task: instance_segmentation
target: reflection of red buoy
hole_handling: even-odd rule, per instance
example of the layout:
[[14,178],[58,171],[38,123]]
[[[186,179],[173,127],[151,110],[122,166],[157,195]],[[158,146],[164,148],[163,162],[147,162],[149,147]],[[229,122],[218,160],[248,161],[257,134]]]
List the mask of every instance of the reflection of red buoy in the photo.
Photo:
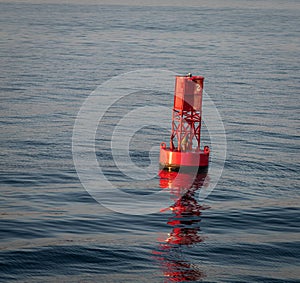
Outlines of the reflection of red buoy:
[[201,270],[201,266],[198,262],[197,266],[185,258],[185,255],[180,247],[184,246],[191,247],[204,241],[207,238],[201,233],[200,224],[202,211],[210,207],[199,204],[195,195],[198,190],[206,186],[206,182],[208,177],[206,173],[196,174],[190,174],[186,172],[169,172],[166,170],[160,170],[159,174],[160,178],[160,187],[164,189],[170,189],[172,196],[177,195],[174,204],[161,210],[161,212],[169,210],[173,213],[167,223],[172,229],[168,235],[158,238],[159,244],[158,249],[152,252],[161,263],[165,282],[199,282],[207,275]]
[[172,119],[172,131],[170,141],[170,147],[167,147],[165,143],[161,143],[160,150],[160,168],[170,171],[177,171],[180,169],[187,169],[196,168],[197,170],[209,167],[208,166],[209,160],[209,147],[207,146],[201,151],[200,146],[201,120],[202,114],[202,103],[203,85],[204,77],[200,76],[194,76],[190,75],[184,76],[176,76],[174,103]]
[[205,189],[208,185],[209,181],[209,176],[205,173],[191,174],[187,173],[175,172],[169,172],[165,170],[161,170],[159,171],[160,183],[160,188],[165,189],[169,189],[171,193],[177,197],[183,196],[182,195],[182,193],[186,192],[186,190],[197,190],[202,187]]

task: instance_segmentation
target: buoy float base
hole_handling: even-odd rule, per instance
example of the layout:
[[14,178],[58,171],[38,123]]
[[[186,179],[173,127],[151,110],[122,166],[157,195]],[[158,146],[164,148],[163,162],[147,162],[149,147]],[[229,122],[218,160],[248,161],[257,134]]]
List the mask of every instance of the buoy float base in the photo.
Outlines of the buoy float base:
[[162,145],[160,148],[160,155],[159,166],[161,170],[166,170],[170,172],[175,171],[190,172],[188,171],[195,172],[203,172],[207,171],[209,162],[209,151],[205,150],[201,150],[183,151],[172,150]]

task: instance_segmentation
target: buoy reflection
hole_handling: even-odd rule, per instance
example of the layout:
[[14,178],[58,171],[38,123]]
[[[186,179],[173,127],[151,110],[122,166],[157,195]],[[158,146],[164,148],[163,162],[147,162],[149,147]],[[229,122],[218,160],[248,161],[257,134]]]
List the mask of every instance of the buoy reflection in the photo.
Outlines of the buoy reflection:
[[193,264],[186,259],[184,255],[183,248],[195,245],[204,241],[204,237],[200,233],[200,228],[201,214],[204,209],[208,209],[209,207],[198,204],[195,194],[200,189],[206,186],[208,181],[208,177],[206,173],[200,174],[196,176],[175,172],[160,171],[160,187],[164,189],[169,189],[171,194],[171,198],[174,204],[167,208],[162,208],[160,212],[171,211],[172,215],[169,219],[167,223],[171,227],[171,231],[167,236],[163,236],[158,239],[159,245],[158,250],[154,252],[157,256],[163,271],[165,282],[183,282],[196,281],[207,276],[198,265]]

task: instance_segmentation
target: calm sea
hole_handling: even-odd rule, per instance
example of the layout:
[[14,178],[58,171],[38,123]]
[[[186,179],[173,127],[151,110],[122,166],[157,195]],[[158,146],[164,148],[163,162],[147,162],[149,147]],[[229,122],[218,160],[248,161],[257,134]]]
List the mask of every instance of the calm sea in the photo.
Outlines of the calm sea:
[[[299,153],[299,80],[299,29],[300,7],[297,1],[267,1],[229,1],[203,5],[173,5],[169,0],[165,6],[61,4],[0,3],[0,40],[1,140],[0,179],[1,183],[0,214],[0,282],[27,282],[300,282]],[[227,142],[227,156],[222,176],[212,193],[201,202],[196,196],[197,189],[201,191],[202,180],[180,200],[170,191],[169,206],[182,205],[187,211],[167,210],[149,214],[132,215],[114,212],[97,203],[83,187],[76,173],[72,155],[72,134],[77,113],[87,97],[100,85],[115,76],[146,68],[169,70],[179,74],[191,73],[205,76],[205,89],[217,107],[225,127]],[[110,140],[99,132],[97,136],[97,154],[108,178],[125,189],[147,192],[159,189],[164,181],[158,177],[143,181],[128,178],[111,166]],[[169,133],[161,132],[156,128],[147,127],[136,133],[133,139],[139,146],[130,145],[132,161],[142,167],[149,163],[149,153],[144,150],[167,140]],[[114,117],[104,128],[113,131],[113,126],[124,116],[120,101],[106,113],[106,118]],[[150,92],[145,100],[133,101],[132,106],[144,107],[161,96]],[[161,104],[172,106],[172,93]],[[165,127],[169,127],[171,120],[161,119]]]

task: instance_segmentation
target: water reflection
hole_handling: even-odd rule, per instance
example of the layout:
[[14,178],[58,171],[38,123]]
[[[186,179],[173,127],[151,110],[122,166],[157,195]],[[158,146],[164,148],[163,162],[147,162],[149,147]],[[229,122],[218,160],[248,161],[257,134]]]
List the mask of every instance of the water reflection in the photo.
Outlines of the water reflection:
[[160,178],[160,187],[164,189],[169,189],[171,198],[174,204],[167,208],[162,208],[161,213],[170,210],[172,214],[167,223],[171,227],[171,231],[167,236],[163,236],[158,239],[159,243],[159,247],[155,253],[163,271],[165,282],[183,282],[196,281],[207,276],[198,265],[193,264],[184,257],[184,250],[188,247],[195,245],[204,241],[204,236],[200,232],[201,211],[210,207],[200,205],[197,201],[196,193],[202,188],[206,187],[208,180],[207,173],[199,174],[195,177],[191,175],[182,173],[161,171],[159,174]]

